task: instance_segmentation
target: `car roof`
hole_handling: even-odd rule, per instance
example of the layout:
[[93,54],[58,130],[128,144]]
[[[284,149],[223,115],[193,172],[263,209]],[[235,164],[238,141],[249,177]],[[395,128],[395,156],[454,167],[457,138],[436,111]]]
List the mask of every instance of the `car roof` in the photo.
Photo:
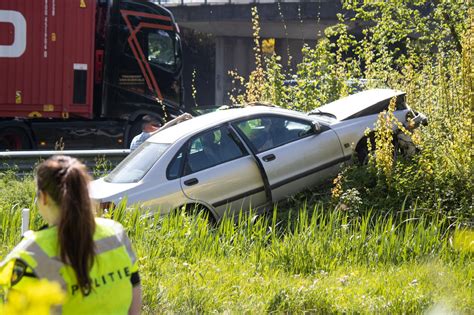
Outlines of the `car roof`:
[[220,110],[195,117],[158,132],[151,136],[147,141],[158,143],[173,143],[184,136],[194,134],[206,129],[219,125],[228,121],[234,120],[260,114],[281,114],[298,118],[309,118],[305,113],[275,107],[254,105],[250,106]]
[[371,89],[354,94],[337,100],[322,106],[317,109],[322,112],[326,112],[335,115],[338,120],[342,120],[355,114],[380,102],[391,98],[397,96],[405,94],[405,92],[397,90],[389,89]]

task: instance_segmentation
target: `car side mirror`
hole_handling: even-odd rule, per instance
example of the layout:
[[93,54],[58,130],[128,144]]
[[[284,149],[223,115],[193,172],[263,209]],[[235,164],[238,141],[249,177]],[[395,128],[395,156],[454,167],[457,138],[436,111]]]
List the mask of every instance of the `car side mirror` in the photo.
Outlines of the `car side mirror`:
[[321,126],[319,122],[313,121],[311,123],[312,127],[313,128],[311,128],[314,134],[316,134],[320,133],[321,129]]

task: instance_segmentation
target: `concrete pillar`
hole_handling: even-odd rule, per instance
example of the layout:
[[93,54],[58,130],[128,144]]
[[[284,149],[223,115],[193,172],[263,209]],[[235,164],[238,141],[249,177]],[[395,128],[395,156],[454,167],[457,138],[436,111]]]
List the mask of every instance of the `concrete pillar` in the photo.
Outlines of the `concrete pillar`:
[[224,104],[224,98],[225,94],[224,89],[224,81],[226,77],[225,61],[224,56],[224,47],[225,37],[216,37],[215,40],[215,101],[216,105]]
[[236,71],[240,76],[247,78],[254,67],[252,39],[241,37],[236,38],[226,37],[216,37],[215,54],[216,58],[215,73],[216,77],[215,86],[215,100],[217,105],[228,104],[229,100],[228,93],[233,89],[232,80],[229,74],[230,70]]
[[[234,70],[241,76],[247,80],[250,74],[255,68],[255,59],[253,48],[253,38],[249,37],[228,37],[220,36],[215,38],[215,105],[230,104],[228,93],[233,89],[232,80],[228,73],[230,70]],[[282,57],[282,63],[285,71],[291,70],[292,74],[296,73],[296,66],[302,59],[301,49],[304,42],[300,39],[294,39],[276,38],[276,53]],[[288,66],[288,51],[292,57],[292,61],[290,66]],[[314,47],[315,40],[308,40],[307,43]]]
[[[248,62],[247,57],[248,53],[248,49],[246,46],[246,39],[241,37],[240,37],[233,41],[235,46],[234,47],[233,52],[234,50],[233,70],[236,70],[240,75],[244,75],[244,76],[248,75],[249,71],[248,70]],[[232,40],[232,39],[229,38],[229,40]]]

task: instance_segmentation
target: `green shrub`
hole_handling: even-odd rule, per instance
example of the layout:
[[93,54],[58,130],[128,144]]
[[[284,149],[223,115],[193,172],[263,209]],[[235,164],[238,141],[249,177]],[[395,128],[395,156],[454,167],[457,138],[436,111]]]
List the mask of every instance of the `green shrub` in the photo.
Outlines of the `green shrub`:
[[[429,125],[418,129],[411,135],[422,153],[410,159],[399,158],[393,161],[392,147],[391,122],[385,128],[379,128],[375,136],[376,140],[375,168],[353,167],[347,170],[339,180],[338,197],[347,196],[341,189],[359,192],[363,203],[360,207],[366,211],[375,207],[385,211],[397,211],[401,205],[434,215],[441,214],[448,217],[458,217],[467,222],[474,221],[472,166],[472,114],[473,90],[472,63],[474,30],[472,21],[474,10],[466,1],[420,1],[411,2],[395,1],[343,1],[344,8],[353,14],[338,15],[340,23],[325,30],[325,36],[318,41],[315,47],[305,46],[302,51],[303,59],[297,66],[297,73],[285,72],[278,56],[259,55],[258,15],[254,9],[254,27],[256,50],[257,70],[246,80],[240,76],[238,80],[246,89],[232,99],[239,102],[260,101],[273,103],[279,106],[308,111],[323,104],[353,92],[348,79],[363,78],[368,80],[367,88],[387,86],[407,92],[407,102],[413,109],[425,113],[429,119]],[[357,23],[362,29],[363,38],[357,38],[348,31],[350,23]],[[284,85],[284,79],[294,79],[296,83],[292,86]]]

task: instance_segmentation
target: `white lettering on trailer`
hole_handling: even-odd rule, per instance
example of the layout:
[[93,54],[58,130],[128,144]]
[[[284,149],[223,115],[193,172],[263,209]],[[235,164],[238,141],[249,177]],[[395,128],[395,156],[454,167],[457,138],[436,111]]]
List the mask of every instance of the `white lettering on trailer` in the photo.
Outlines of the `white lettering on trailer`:
[[75,63],[73,65],[73,69],[76,70],[87,70],[87,64],[83,64]]
[[26,24],[26,20],[22,14],[18,11],[6,10],[0,10],[0,22],[4,22],[12,24],[14,28],[14,37],[12,45],[0,45],[0,57],[13,58],[17,58],[21,56],[25,52],[26,46],[26,35],[27,29]]

